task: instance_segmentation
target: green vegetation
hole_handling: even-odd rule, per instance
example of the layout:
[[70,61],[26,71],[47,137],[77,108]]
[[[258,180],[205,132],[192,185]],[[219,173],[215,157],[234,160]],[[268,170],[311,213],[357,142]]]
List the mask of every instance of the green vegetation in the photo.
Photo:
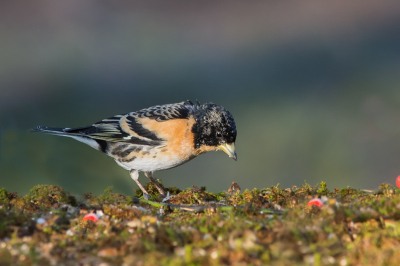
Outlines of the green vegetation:
[[8,192],[5,188],[0,188],[0,204],[8,204],[9,201]]
[[[295,187],[283,189],[279,185],[268,188],[241,191],[236,182],[226,191],[215,193],[208,192],[205,187],[194,187],[181,191],[175,188],[164,188],[172,194],[174,190],[176,195],[166,202],[162,202],[156,189],[147,183],[146,187],[152,194],[153,202],[127,196],[111,192],[113,187],[108,187],[102,195],[96,197],[90,193],[74,197],[58,186],[37,185],[24,197],[0,188],[0,265],[74,265],[78,262],[83,265],[160,265],[372,265],[396,265],[400,258],[400,190],[388,184],[383,184],[375,191],[365,191],[349,188],[329,190],[325,181],[314,187],[306,183],[300,188]],[[306,205],[314,197],[320,197],[324,204],[321,208]],[[100,219],[96,222],[82,219],[89,213],[96,213]]]

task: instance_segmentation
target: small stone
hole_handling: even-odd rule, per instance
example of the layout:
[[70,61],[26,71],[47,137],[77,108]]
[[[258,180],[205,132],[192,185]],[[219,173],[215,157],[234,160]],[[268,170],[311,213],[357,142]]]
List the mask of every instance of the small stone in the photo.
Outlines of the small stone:
[[325,196],[321,196],[321,199],[323,203],[324,203],[328,202],[328,198]]
[[275,210],[282,210],[282,207],[280,205],[276,204],[273,205],[273,206]]
[[98,218],[100,218],[104,217],[104,214],[102,210],[96,210],[96,214]]
[[137,219],[135,220],[133,220],[126,223],[127,226],[130,227],[136,228],[137,227],[142,228],[146,227],[145,226],[144,222],[141,221]]
[[175,254],[179,256],[184,257],[186,253],[184,248],[183,247],[179,247],[175,249]]
[[198,249],[196,250],[199,256],[205,256],[206,255],[206,251],[205,250],[200,248],[201,249]]
[[105,248],[101,250],[100,250],[97,255],[100,257],[114,257],[118,256],[118,251],[114,248]]
[[314,264],[315,260],[315,257],[312,255],[308,255],[304,256],[304,261],[309,264]]
[[38,224],[42,224],[46,222],[47,221],[43,218],[38,218],[36,222]]
[[204,235],[203,238],[205,240],[209,238],[213,238],[212,237],[211,235],[207,233],[207,234]]
[[29,252],[29,248],[27,244],[23,244],[20,248],[21,252],[25,253],[25,254]]
[[327,257],[323,257],[323,260],[324,264],[333,264],[335,263],[335,259],[331,256],[325,256]]

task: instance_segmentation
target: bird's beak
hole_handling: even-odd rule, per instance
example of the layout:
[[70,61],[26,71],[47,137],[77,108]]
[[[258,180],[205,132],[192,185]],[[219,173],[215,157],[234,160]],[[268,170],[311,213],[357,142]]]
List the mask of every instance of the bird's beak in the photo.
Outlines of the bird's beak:
[[219,148],[227,154],[228,154],[228,156],[236,161],[237,160],[237,156],[235,148],[235,143],[229,143],[231,144],[225,143],[220,145],[219,144]]

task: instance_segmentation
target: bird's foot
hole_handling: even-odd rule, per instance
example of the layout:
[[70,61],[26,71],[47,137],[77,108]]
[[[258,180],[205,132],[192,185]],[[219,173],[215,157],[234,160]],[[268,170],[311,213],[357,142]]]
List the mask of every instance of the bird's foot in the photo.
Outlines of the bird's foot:
[[145,200],[150,200],[151,196],[149,194],[145,193],[143,193],[143,196]]
[[163,196],[163,198],[162,202],[165,202],[170,200],[171,198],[169,193],[168,191],[167,195]]

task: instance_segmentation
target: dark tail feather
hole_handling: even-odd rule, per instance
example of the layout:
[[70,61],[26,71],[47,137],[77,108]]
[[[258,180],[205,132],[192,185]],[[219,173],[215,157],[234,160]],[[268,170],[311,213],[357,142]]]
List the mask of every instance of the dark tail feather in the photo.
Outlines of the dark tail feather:
[[55,133],[55,134],[64,132],[63,130],[65,129],[61,128],[57,128],[49,127],[39,126],[35,129],[31,129],[27,132],[33,133],[37,133],[41,132],[46,133]]
[[82,132],[79,132],[80,129],[85,129],[83,128],[72,129],[68,128],[57,128],[51,127],[39,126],[35,129],[32,129],[27,132],[34,133],[44,133],[56,135],[67,136],[81,136],[83,135]]
[[107,149],[107,145],[106,141],[93,139],[89,136],[85,134],[89,133],[95,129],[93,126],[77,128],[70,129],[72,128],[55,128],[49,127],[39,126],[35,129],[32,129],[27,132],[34,133],[44,133],[61,136],[70,137],[71,137],[92,147],[105,153]]

